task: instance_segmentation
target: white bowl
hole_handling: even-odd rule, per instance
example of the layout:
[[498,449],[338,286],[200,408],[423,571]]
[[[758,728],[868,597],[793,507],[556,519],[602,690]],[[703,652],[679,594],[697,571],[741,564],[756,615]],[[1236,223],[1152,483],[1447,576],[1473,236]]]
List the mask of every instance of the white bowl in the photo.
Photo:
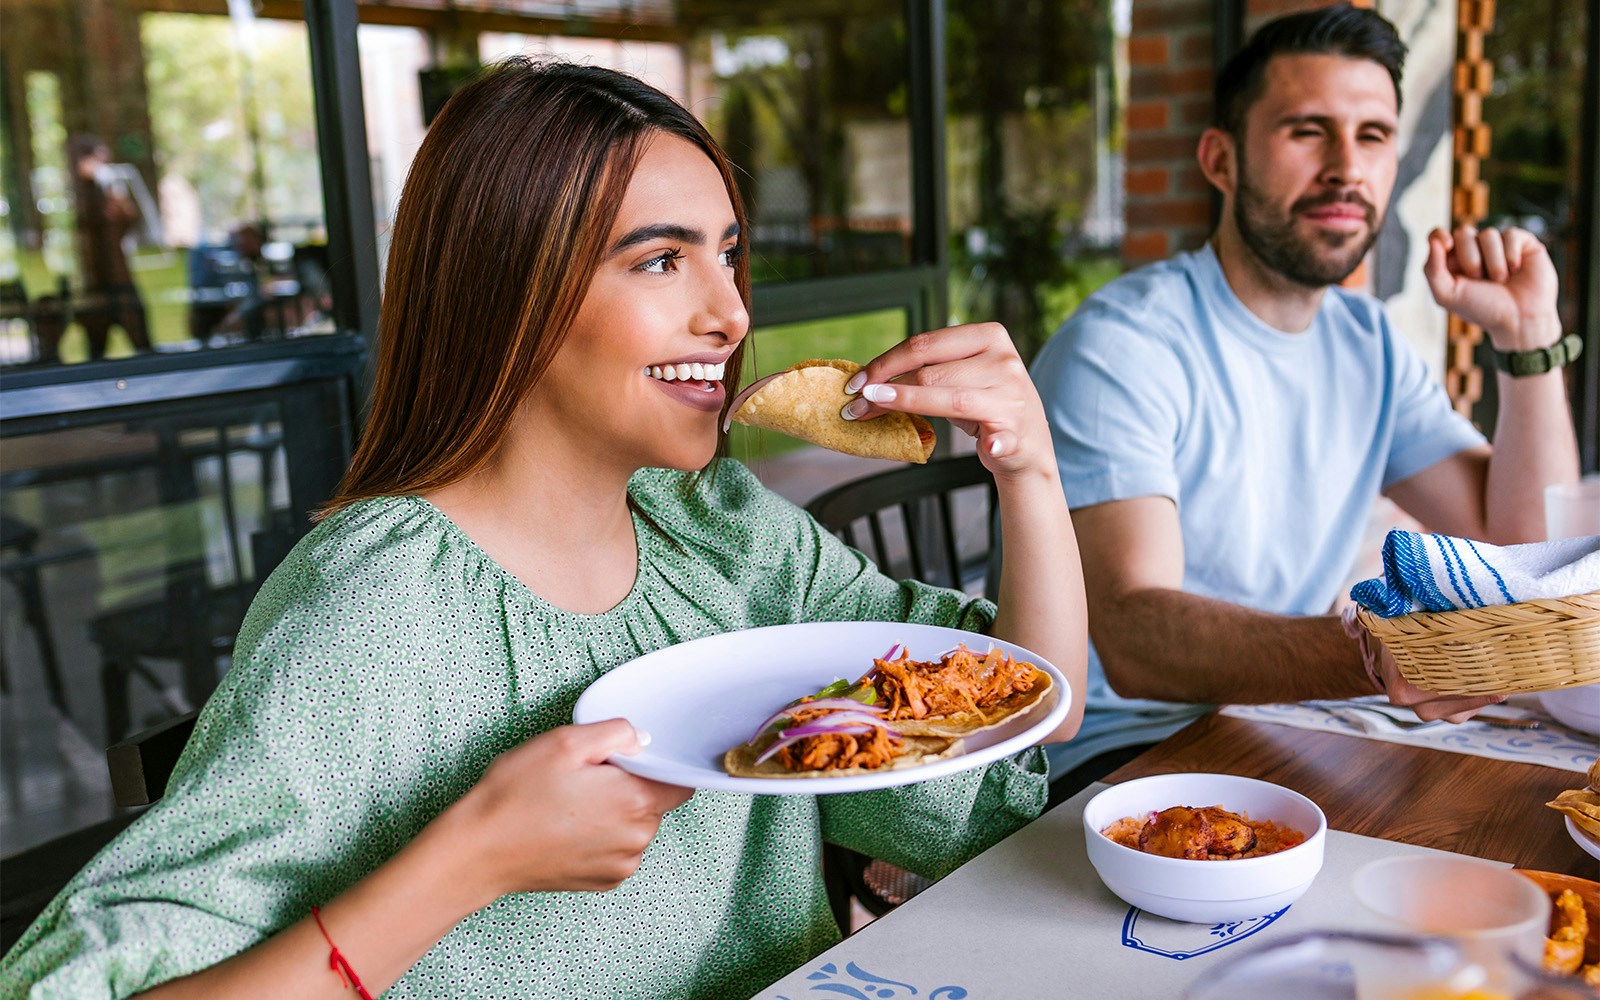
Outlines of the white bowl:
[[1567,816],[1564,820],[1566,830],[1571,838],[1583,851],[1596,859],[1600,861],[1600,842],[1589,836],[1575,824],[1571,817]]
[[1541,692],[1539,698],[1542,707],[1556,720],[1573,729],[1586,733],[1600,735],[1600,684],[1589,684]]
[[[1317,805],[1301,794],[1265,781],[1226,774],[1180,773],[1135,779],[1107,788],[1087,802],[1083,816],[1088,857],[1105,885],[1121,899],[1148,912],[1182,922],[1208,923],[1241,920],[1273,913],[1294,902],[1305,892],[1322,866],[1327,826],[1325,816]],[[1147,854],[1113,842],[1099,831],[1120,819],[1157,811],[1176,805],[1196,807],[1218,805],[1230,811],[1246,813],[1252,820],[1270,820],[1306,834],[1306,842],[1272,855],[1228,861],[1198,861]]]

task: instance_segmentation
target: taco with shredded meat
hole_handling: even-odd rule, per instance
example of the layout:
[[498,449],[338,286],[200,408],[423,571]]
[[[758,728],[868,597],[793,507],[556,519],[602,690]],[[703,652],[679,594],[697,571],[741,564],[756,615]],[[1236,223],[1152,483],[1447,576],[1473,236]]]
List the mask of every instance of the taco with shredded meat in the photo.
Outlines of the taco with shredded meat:
[[860,682],[874,688],[877,703],[885,706],[885,718],[903,734],[959,737],[998,726],[1038,706],[1053,685],[1051,676],[1029,663],[1017,660],[998,647],[981,654],[961,644],[933,661],[914,661],[902,646],[890,650]]
[[773,430],[832,450],[858,456],[924,464],[932,453],[936,438],[932,425],[921,416],[891,410],[871,420],[847,421],[840,412],[854,397],[845,392],[845,384],[862,366],[847,360],[808,360],[748,385],[729,403],[724,429],[732,422]]
[[792,703],[763,722],[752,739],[724,754],[724,769],[731,775],[742,777],[821,778],[864,774],[913,767],[956,755],[963,751],[961,740],[947,736],[907,735],[885,721],[883,708],[872,704],[870,690],[841,681],[819,693]]

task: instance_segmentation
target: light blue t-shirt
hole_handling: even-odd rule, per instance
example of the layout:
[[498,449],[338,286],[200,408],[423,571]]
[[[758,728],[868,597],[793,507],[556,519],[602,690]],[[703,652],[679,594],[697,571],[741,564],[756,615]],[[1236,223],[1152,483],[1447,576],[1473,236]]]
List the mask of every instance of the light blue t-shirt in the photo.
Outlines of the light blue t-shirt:
[[[1373,297],[1330,287],[1309,330],[1284,334],[1261,321],[1233,294],[1210,245],[1118,278],[1087,299],[1042,350],[1032,375],[1044,400],[1066,495],[1071,508],[1142,496],[1161,495],[1176,501],[1184,544],[1184,591],[1280,614],[1327,614],[1355,559],[1379,491],[1458,452],[1484,443],[1483,435],[1452,410],[1446,394]],[[1125,699],[1112,692],[1091,647],[1087,716],[1077,740],[1052,748],[1052,776],[1106,750],[1164,738],[1208,707]]]

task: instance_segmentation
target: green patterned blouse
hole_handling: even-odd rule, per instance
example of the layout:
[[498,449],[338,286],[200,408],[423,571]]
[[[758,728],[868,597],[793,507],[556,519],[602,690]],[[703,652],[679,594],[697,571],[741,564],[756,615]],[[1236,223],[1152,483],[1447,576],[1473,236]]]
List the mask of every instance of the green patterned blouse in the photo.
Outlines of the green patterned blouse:
[[[736,629],[810,620],[901,620],[984,630],[993,607],[957,593],[889,579],[730,461],[690,490],[684,473],[645,470],[632,480],[640,568],[630,594],[609,612],[582,616],[551,607],[496,564],[433,505],[414,496],[355,503],[311,532],[266,582],[239,633],[235,663],[205,708],[164,797],[79,873],[0,964],[0,997],[103,998],[127,996],[243,952],[374,870],[473,785],[496,755],[547,729],[569,723],[578,694],[603,673],[637,656],[675,643]],[[939,781],[870,793],[824,796],[754,796],[702,791],[666,816],[637,873],[613,891],[511,894],[462,920],[385,995],[400,998],[730,998],[750,995],[838,940],[819,873],[820,841],[827,839],[933,876],[945,873],[1040,813],[1046,794],[1042,752],[1036,751]]]

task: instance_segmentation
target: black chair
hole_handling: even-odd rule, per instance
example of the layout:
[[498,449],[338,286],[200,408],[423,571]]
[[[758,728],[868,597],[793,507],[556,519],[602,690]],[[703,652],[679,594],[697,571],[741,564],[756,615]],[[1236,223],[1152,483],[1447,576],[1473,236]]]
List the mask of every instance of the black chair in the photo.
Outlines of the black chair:
[[148,805],[159,799],[164,793],[172,771],[196,724],[198,711],[191,711],[134,734],[108,747],[106,753],[114,800],[117,806],[127,808]]
[[[863,550],[889,575],[960,589],[976,588],[976,582],[985,578],[995,539],[993,478],[976,455],[934,459],[926,464],[875,474],[834,487],[809,502],[805,508],[823,527],[839,536],[847,544]],[[864,522],[867,546],[856,528]],[[981,545],[971,545],[969,538],[980,534]]]
[[[275,457],[282,443],[279,433],[248,426],[243,433],[233,433],[227,420],[208,425],[160,427],[160,493],[164,501],[183,509],[199,500],[202,492],[195,469],[198,463],[214,463],[218,479],[214,491],[222,522],[222,542],[229,579],[213,583],[205,554],[191,554],[167,566],[158,597],[98,613],[90,622],[90,639],[101,651],[101,685],[105,708],[107,741],[118,741],[135,728],[130,683],[136,679],[147,686],[169,714],[181,714],[197,707],[216,685],[218,660],[231,655],[236,631],[263,578],[279,562],[296,540],[296,530],[286,517],[270,509]],[[236,507],[231,458],[242,454],[252,456],[259,470],[259,492],[266,504],[261,530],[245,532]],[[179,677],[164,679],[150,661],[173,661],[179,664]],[[248,542],[250,559],[246,562],[243,542]]]
[[[981,595],[989,590],[990,555],[995,551],[995,488],[993,479],[976,455],[935,459],[927,463],[863,477],[828,490],[806,505],[806,510],[826,529],[868,554],[885,573],[900,579],[912,578]],[[823,872],[832,912],[843,934],[851,932],[851,898],[879,917],[930,884],[923,877],[836,845],[824,845]]]

